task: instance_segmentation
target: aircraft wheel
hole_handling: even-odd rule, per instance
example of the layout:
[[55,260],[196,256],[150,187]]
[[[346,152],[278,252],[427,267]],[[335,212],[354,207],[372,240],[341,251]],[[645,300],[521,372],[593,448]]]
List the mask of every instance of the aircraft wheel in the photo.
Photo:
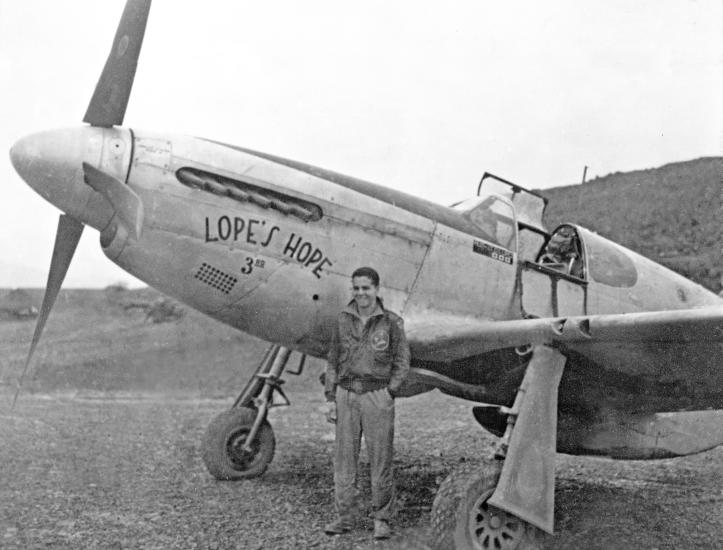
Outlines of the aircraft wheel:
[[444,549],[467,550],[538,550],[542,548],[543,534],[539,529],[506,512],[488,505],[487,501],[494,491],[502,469],[502,461],[490,460],[482,463],[469,463],[452,472],[441,484],[434,501],[431,512],[431,522],[433,545],[440,550]]
[[216,416],[209,425],[204,436],[202,446],[202,458],[209,472],[216,478],[220,480],[237,480],[260,476],[266,469],[273,457],[275,446],[275,438],[271,427],[267,420],[263,421],[252,444],[250,453],[242,449],[256,417],[256,411],[252,409],[243,407],[238,407],[223,412]]

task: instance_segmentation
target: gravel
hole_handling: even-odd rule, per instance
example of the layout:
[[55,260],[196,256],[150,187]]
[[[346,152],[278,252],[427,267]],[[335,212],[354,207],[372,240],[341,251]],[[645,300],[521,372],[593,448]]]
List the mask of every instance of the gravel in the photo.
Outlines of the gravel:
[[[233,401],[229,399],[196,399],[184,394],[116,394],[83,392],[23,395],[12,415],[6,409],[13,396],[6,390],[1,390],[0,448],[0,548],[198,549],[316,549],[425,548],[429,512],[437,486],[453,466],[486,454],[494,440],[473,422],[467,403],[434,393],[398,402],[396,471],[401,507],[395,525],[397,535],[390,541],[374,544],[371,538],[371,520],[365,507],[352,534],[328,538],[320,529],[332,516],[332,427],[323,421],[320,389],[289,390],[294,406],[273,409],[270,418],[278,440],[275,458],[264,477],[240,482],[217,482],[206,472],[200,458],[199,443],[209,420]],[[558,455],[556,502],[556,535],[547,539],[546,548],[594,550],[613,548],[662,549],[723,548],[723,448],[689,457],[648,462],[612,460]],[[368,472],[362,468],[363,503],[370,502]]]

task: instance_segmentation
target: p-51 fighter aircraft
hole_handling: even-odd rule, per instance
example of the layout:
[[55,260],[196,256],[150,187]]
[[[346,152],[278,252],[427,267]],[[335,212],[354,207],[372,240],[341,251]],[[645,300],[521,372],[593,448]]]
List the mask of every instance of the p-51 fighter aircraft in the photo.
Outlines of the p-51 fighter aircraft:
[[202,456],[211,474],[222,480],[260,476],[273,456],[275,441],[266,414],[276,394],[285,399],[279,384],[292,351],[324,358],[335,317],[347,300],[349,274],[362,263],[380,269],[386,306],[404,316],[412,352],[412,369],[401,393],[407,397],[434,389],[474,402],[473,415],[480,425],[501,438],[493,455],[454,473],[441,485],[432,509],[433,540],[439,548],[537,548],[553,527],[555,452],[644,459],[687,455],[723,444],[723,299],[655,263],[580,226],[566,223],[549,232],[542,223],[546,199],[492,174],[484,174],[475,197],[449,207],[306,164],[207,139],[167,135],[122,127],[150,8],[150,0],[128,0],[112,48],[83,120],[87,126],[37,133],[18,140],[9,153],[16,171],[35,191],[62,210],[44,299],[25,368],[29,363],[85,225],[98,229],[104,254],[135,277],[222,322],[273,344],[231,409],[220,414],[207,429]]

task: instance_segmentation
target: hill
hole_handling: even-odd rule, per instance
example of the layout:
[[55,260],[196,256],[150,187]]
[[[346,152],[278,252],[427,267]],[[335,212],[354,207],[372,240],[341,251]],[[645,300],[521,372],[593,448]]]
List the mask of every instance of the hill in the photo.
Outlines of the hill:
[[[65,289],[61,290],[23,385],[23,392],[69,391],[94,392],[157,391],[187,393],[201,397],[228,397],[239,393],[257,365],[267,345],[262,341],[231,328],[176,302],[173,309],[183,311],[183,316],[168,315],[166,323],[150,317],[148,306],[165,299],[162,294],[150,288],[127,290],[117,287],[104,289]],[[0,319],[0,386],[14,386],[21,374],[35,324],[34,320]],[[322,367],[316,360],[308,360],[306,370],[312,373],[300,378],[288,376],[290,386],[301,385],[321,391],[317,377]],[[42,301],[43,289],[25,289],[21,292],[37,305]],[[0,302],[11,293],[8,289],[0,289]],[[299,356],[295,354],[289,366],[294,369]]]
[[670,268],[716,292],[722,290],[723,262],[723,157],[706,157],[689,161],[672,163],[660,167],[623,173],[617,172],[580,184],[547,189],[539,191],[550,200],[544,221],[550,229],[563,222],[577,223]]

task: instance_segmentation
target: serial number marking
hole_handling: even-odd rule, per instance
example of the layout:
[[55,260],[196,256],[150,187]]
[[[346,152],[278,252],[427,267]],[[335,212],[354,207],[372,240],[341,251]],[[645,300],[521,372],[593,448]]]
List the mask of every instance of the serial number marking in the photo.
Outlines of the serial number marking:
[[513,262],[513,253],[507,250],[478,240],[473,240],[473,250],[474,252],[511,265]]

